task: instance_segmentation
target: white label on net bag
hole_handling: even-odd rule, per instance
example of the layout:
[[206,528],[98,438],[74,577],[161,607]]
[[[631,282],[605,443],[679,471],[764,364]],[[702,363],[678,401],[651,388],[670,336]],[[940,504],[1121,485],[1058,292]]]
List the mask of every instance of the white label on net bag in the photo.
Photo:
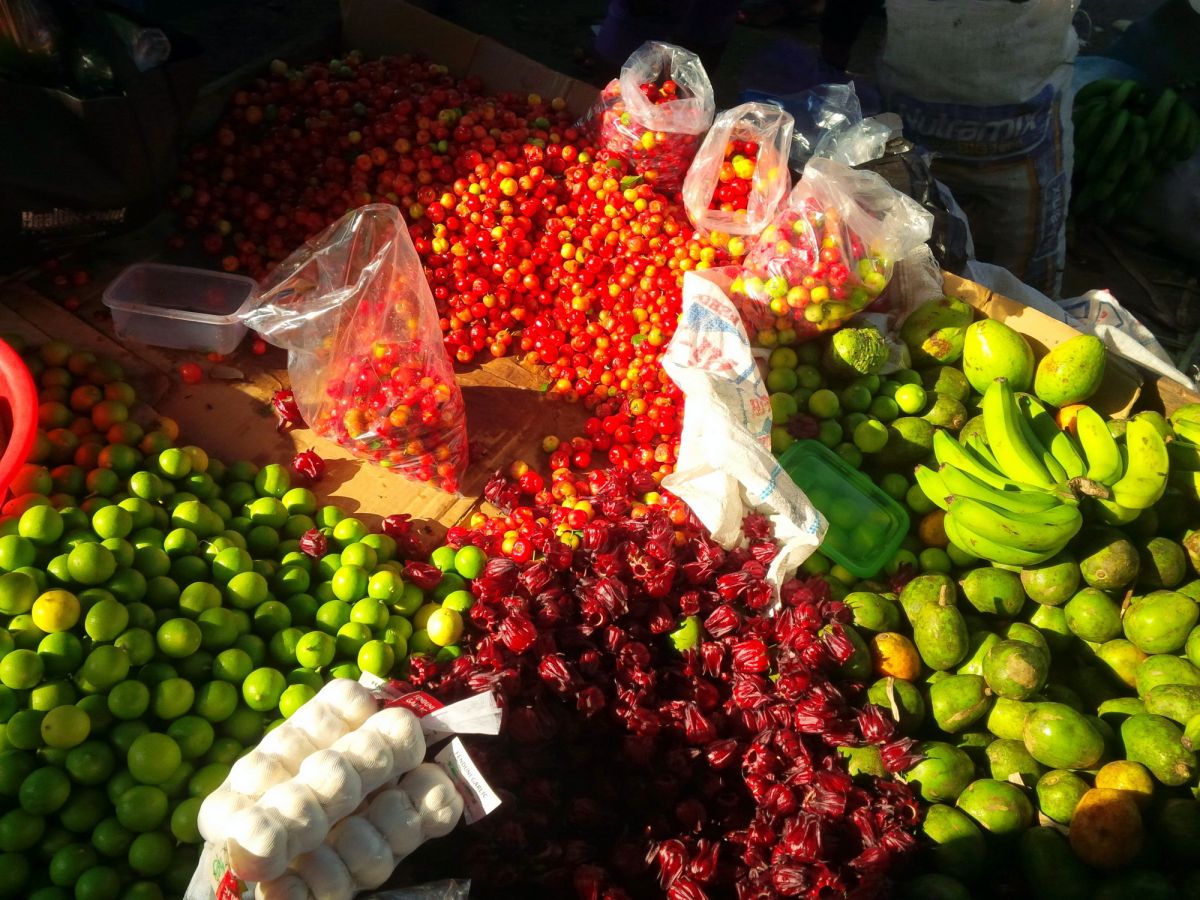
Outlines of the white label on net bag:
[[676,471],[663,480],[663,486],[686,502],[717,541],[728,550],[743,539],[741,527],[745,515],[756,511],[768,516],[781,549],[768,570],[768,579],[777,589],[819,545],[827,528],[824,520],[770,453],[771,414],[769,399],[738,311],[724,292],[725,276],[690,272],[684,276],[682,313],[679,324],[663,358],[665,370],[683,392],[686,402]]
[[502,714],[492,692],[477,694],[446,706],[426,692],[405,692],[395,680],[386,679],[364,672],[359,681],[384,701],[386,706],[403,706],[418,716],[427,744],[453,734],[499,734]]
[[459,739],[455,738],[435,756],[435,762],[442,766],[454,783],[464,801],[464,821],[469,825],[481,819],[501,804],[500,798],[491,788],[470,757],[465,747]]

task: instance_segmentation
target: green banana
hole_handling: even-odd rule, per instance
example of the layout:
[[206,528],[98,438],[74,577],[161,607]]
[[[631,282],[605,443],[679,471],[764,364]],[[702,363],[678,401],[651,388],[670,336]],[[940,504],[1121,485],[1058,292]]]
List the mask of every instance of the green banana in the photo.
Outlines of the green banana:
[[974,478],[965,472],[947,464],[940,469],[941,482],[946,491],[946,495],[964,497],[991,504],[1009,513],[1020,515],[1043,512],[1066,501],[1064,496],[1042,491],[1003,490],[992,487]]
[[975,454],[989,467],[996,472],[1002,474],[1001,468],[992,453],[983,434],[975,432],[966,437],[963,442],[966,447]]
[[1179,99],[1178,94],[1171,88],[1167,86],[1161,93],[1146,118],[1149,138],[1152,145],[1157,146],[1161,139],[1169,122],[1172,109]]
[[924,465],[917,465],[914,470],[915,479],[922,491],[930,501],[943,510],[948,510],[949,506],[945,499],[950,493],[946,487],[940,473]]
[[954,516],[957,522],[976,535],[1004,546],[1032,552],[1057,551],[1067,544],[1082,527],[1083,519],[1078,507],[1059,503],[1044,511],[1017,516],[987,503],[951,494],[949,515]]
[[1043,445],[1037,437],[1028,414],[1017,397],[1018,423],[1026,443],[1039,458],[1055,484],[1065,483],[1068,478],[1064,468],[1054,457],[1047,446]]
[[985,429],[991,449],[1004,474],[1010,479],[1044,488],[1052,486],[1054,481],[1034,448],[1029,445],[1022,423],[1023,419],[1013,391],[1006,378],[997,378],[985,391],[982,404]]
[[1076,106],[1087,103],[1094,98],[1104,97],[1107,102],[1107,97],[1123,84],[1123,80],[1112,78],[1101,78],[1085,84],[1075,95],[1074,100]]
[[1175,440],[1167,444],[1172,475],[1177,471],[1184,472],[1200,472],[1200,445],[1190,441],[1180,440]]
[[1084,476],[1086,472],[1086,465],[1074,441],[1069,434],[1060,429],[1046,408],[1034,397],[1025,394],[1020,400],[1023,410],[1029,418],[1035,435],[1042,446],[1048,449],[1065,473],[1065,480]]
[[1190,127],[1187,134],[1181,141],[1176,151],[1174,159],[1178,161],[1185,161],[1191,157],[1200,143],[1200,117],[1192,111]]
[[1181,143],[1185,141],[1189,133],[1192,120],[1195,114],[1187,103],[1177,103],[1172,109],[1170,118],[1161,141],[1160,146],[1168,159],[1175,156]]
[[949,539],[958,547],[966,553],[999,565],[1026,567],[1040,564],[1055,555],[1059,551],[1039,552],[1023,550],[995,542],[977,534],[958,520],[952,507],[944,521],[944,528]]
[[1086,477],[1109,487],[1123,475],[1124,468],[1119,448],[1102,417],[1090,407],[1084,406],[1075,417],[1076,435],[1082,448],[1087,465]]
[[1125,106],[1133,95],[1135,91],[1139,90],[1140,86],[1135,80],[1123,80],[1110,94],[1108,100],[1109,107],[1114,111],[1118,110]]
[[1075,145],[1078,152],[1093,146],[1095,137],[1108,114],[1108,106],[1104,100],[1095,101],[1083,108],[1076,107],[1075,114]]
[[1015,486],[1014,482],[989,466],[974,452],[943,430],[939,429],[933,434],[933,449],[935,458],[940,465],[951,465],[964,471],[981,481],[998,489]]
[[1169,455],[1165,442],[1153,424],[1144,419],[1133,418],[1128,423],[1125,435],[1125,445],[1122,449],[1122,457],[1125,463],[1124,476],[1111,486],[1113,501],[1127,508],[1139,510],[1148,508],[1160,499],[1166,487],[1169,470]]
[[1098,520],[1104,524],[1118,527],[1129,524],[1141,514],[1141,510],[1131,509],[1113,501],[1096,498],[1092,498],[1094,505],[1092,512]]
[[1117,146],[1128,125],[1131,115],[1128,110],[1123,109],[1115,115],[1108,130],[1098,144],[1084,172],[1084,177],[1089,180],[1097,178],[1109,165],[1110,157]]

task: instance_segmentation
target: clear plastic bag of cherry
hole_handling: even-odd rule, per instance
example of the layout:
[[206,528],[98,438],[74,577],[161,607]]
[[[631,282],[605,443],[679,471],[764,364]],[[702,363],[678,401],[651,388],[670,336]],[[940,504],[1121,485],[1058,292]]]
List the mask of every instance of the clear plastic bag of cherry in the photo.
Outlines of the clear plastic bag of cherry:
[[712,86],[699,58],[687,50],[668,43],[649,41],[633,53],[623,66],[619,77],[609,82],[589,116],[602,146],[627,158],[639,175],[650,176],[658,191],[669,194],[678,192],[688,169],[714,116],[715,104]]
[[465,405],[441,336],[437,310],[403,217],[395,205],[373,204],[349,212],[286,259],[263,288],[257,306],[242,317],[246,324],[273,344],[289,350],[289,378],[300,412],[309,428],[358,456],[414,480],[426,482],[455,493],[468,459]]
[[841,327],[846,321],[876,303],[884,295],[896,263],[930,238],[933,217],[912,199],[895,190],[878,174],[854,169],[833,160],[814,158],[806,165],[803,176],[780,209],[751,246],[730,288],[730,296],[741,313],[752,341],[763,346],[794,340],[805,341]]

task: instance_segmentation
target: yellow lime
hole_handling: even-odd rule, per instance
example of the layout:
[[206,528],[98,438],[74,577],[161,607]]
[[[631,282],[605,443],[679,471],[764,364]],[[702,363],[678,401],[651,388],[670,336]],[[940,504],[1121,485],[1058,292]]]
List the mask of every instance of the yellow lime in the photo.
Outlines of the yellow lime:
[[454,609],[443,607],[434,611],[428,618],[425,627],[430,638],[436,645],[443,646],[456,643],[462,635],[463,627],[463,620],[461,614]]
[[68,631],[78,622],[81,612],[79,600],[73,593],[65,590],[50,590],[40,595],[33,604],[31,613],[35,626],[47,634]]
[[85,711],[74,705],[62,705],[48,711],[40,725],[41,737],[46,746],[57,749],[68,749],[76,747],[85,741],[89,735],[91,727],[90,719]]
[[433,614],[443,608],[437,603],[426,603],[416,610],[412,617],[414,629],[419,630],[425,629],[428,621]]

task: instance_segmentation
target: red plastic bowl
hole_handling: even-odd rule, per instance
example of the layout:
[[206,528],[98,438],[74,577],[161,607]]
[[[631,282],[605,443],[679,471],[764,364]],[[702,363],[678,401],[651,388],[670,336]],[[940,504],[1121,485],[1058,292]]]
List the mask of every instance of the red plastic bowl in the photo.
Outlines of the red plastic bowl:
[[9,344],[0,339],[0,449],[0,498],[6,496],[10,483],[22,465],[27,461],[36,435],[38,408],[37,390],[31,374],[21,357]]

